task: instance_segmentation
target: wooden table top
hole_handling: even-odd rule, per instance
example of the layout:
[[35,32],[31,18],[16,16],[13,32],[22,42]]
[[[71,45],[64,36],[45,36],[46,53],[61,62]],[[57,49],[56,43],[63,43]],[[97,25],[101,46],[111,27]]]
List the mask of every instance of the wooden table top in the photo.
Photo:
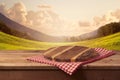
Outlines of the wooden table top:
[[[38,51],[0,51],[0,69],[59,69],[53,66],[48,65],[34,62],[28,61],[25,59],[28,57],[35,56],[43,54],[42,53]],[[101,60],[87,64],[83,66],[82,65],[82,69],[120,69],[120,54],[119,52],[117,53],[116,54],[111,56],[107,58],[105,58]]]

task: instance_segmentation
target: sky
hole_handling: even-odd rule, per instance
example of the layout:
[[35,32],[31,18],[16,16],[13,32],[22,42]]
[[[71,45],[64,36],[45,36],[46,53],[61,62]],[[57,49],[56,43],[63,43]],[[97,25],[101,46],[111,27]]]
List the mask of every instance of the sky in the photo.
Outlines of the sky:
[[95,16],[101,15],[107,12],[107,11],[114,10],[120,8],[120,0],[0,0],[0,3],[4,3],[3,2],[7,4],[8,7],[12,6],[14,3],[19,2],[20,2],[20,1],[24,3],[28,10],[38,10],[37,6],[41,4],[48,4],[52,6],[54,10],[62,16],[68,19],[73,20],[90,20]]
[[120,0],[0,0],[0,12],[2,13],[11,19],[19,23],[28,27],[39,31],[49,35],[58,36],[78,36],[82,34],[87,33],[99,28],[99,27],[109,23],[112,22],[116,22],[120,21]]

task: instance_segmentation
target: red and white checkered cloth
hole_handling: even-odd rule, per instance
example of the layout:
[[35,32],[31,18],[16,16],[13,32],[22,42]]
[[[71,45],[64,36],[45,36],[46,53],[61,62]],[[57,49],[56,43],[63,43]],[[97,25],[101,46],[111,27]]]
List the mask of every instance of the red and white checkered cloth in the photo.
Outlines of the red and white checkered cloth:
[[60,69],[67,73],[67,74],[72,75],[78,68],[79,67],[83,65],[84,64],[85,64],[96,61],[101,59],[112,55],[115,54],[112,50],[108,50],[101,48],[94,48],[98,53],[99,51],[100,56],[97,57],[86,61],[80,62],[58,62],[49,60],[45,58],[43,58],[45,57],[41,55],[39,56],[35,56],[27,58],[27,60],[34,61],[35,62],[47,64],[58,67]]

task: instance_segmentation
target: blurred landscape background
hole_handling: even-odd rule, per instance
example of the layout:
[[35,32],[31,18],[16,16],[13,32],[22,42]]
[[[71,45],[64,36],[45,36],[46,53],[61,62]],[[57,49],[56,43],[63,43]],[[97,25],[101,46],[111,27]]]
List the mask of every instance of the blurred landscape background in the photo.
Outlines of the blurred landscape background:
[[[68,45],[87,46],[88,47],[101,47],[113,50],[120,50],[120,10],[120,6],[117,5],[111,6],[111,4],[116,4],[120,1],[116,1],[108,3],[103,3],[103,0],[99,1],[92,0],[90,4],[87,0],[82,1],[76,0],[73,4],[73,0],[69,1],[58,0],[54,1],[48,0],[40,0],[42,1],[37,0],[35,1],[29,0],[28,4],[25,0],[10,0],[12,1],[6,0],[1,0],[0,3],[0,50],[45,50],[51,47],[61,46]],[[103,4],[108,7],[105,8],[102,6]],[[82,4],[86,4],[87,5],[82,5]],[[98,4],[100,5],[95,5]]]

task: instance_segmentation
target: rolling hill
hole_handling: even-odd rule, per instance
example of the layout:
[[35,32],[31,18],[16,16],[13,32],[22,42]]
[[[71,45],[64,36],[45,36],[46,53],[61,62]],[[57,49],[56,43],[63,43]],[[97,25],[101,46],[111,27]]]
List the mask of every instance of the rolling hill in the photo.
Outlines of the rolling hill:
[[98,38],[90,40],[75,42],[69,42],[59,43],[47,42],[43,42],[28,40],[12,36],[2,32],[0,32],[0,49],[3,50],[45,50],[51,47],[61,46],[68,45],[76,45],[81,46],[96,47],[101,47],[114,50],[120,50],[120,32],[104,37],[100,38]]
[[115,33],[120,32],[120,22],[113,22],[102,26],[96,30],[92,31],[93,32],[86,33],[76,37],[68,38],[68,41],[78,41],[82,40],[80,41],[87,40],[98,38],[107,36]]
[[109,49],[114,50],[120,50],[120,32],[113,34],[103,37],[90,40],[83,41],[74,43],[75,44],[84,46],[93,47],[100,47]]
[[29,40],[17,37],[11,35],[1,32],[0,33],[0,49],[7,50],[17,50],[15,49],[20,50],[41,50],[48,49],[48,48],[56,46],[70,44],[68,43],[57,43],[43,42]]
[[103,26],[98,29],[98,33],[99,35],[97,36],[101,37],[105,36],[119,32],[120,32],[120,22],[114,22],[107,24]]

